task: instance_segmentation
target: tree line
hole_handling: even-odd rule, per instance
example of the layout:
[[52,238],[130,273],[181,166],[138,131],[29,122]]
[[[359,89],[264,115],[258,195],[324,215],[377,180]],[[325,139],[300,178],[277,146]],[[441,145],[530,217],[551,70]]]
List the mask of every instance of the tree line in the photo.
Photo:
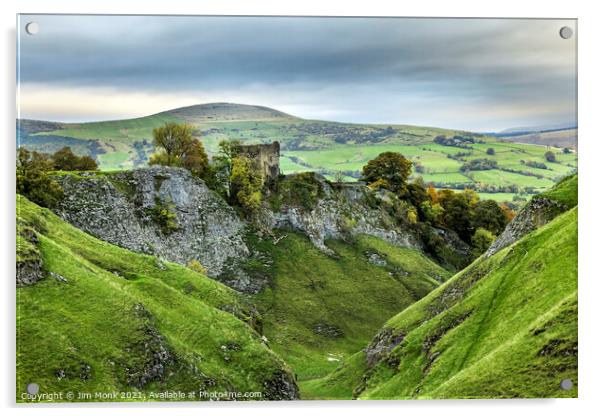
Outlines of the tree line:
[[482,253],[503,230],[516,213],[505,204],[500,204],[492,200],[481,200],[475,190],[467,189],[461,192],[455,192],[449,189],[436,190],[432,185],[426,186],[421,177],[409,183],[413,163],[398,152],[385,152],[367,163],[363,168],[362,179],[373,189],[385,189],[396,194],[400,200],[406,202],[405,213],[406,219],[411,222],[419,221],[437,227],[447,228],[455,231],[460,238],[471,246],[475,255]]

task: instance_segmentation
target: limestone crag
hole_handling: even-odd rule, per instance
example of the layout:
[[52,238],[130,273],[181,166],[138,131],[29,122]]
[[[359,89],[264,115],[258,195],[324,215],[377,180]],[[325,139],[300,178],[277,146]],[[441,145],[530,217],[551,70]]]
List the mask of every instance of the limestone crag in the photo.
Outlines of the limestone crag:
[[346,185],[329,183],[322,177],[316,175],[320,182],[323,195],[311,209],[292,205],[286,205],[276,212],[267,212],[264,219],[270,228],[291,228],[305,233],[316,247],[327,253],[332,254],[331,250],[324,244],[327,239],[344,239],[350,236],[364,234],[377,237],[397,246],[420,249],[421,245],[416,235],[408,228],[402,226],[381,209],[371,207],[367,202],[367,193],[378,194],[370,190],[363,184]]
[[565,205],[555,200],[542,197],[534,197],[516,216],[506,227],[502,233],[494,242],[487,251],[485,256],[490,257],[502,249],[512,244],[530,232],[546,224],[559,214],[567,209]]
[[[55,210],[57,214],[75,226],[103,240],[134,251],[154,255],[165,260],[186,264],[193,259],[199,261],[207,270],[208,275],[214,277],[220,274],[225,265],[249,257],[249,251],[243,239],[245,224],[225,201],[206,186],[203,181],[195,178],[185,169],[164,167],[147,168],[108,174],[98,173],[82,173],[78,175],[63,175],[56,178],[64,188],[65,196]],[[170,222],[167,230],[165,221]]]

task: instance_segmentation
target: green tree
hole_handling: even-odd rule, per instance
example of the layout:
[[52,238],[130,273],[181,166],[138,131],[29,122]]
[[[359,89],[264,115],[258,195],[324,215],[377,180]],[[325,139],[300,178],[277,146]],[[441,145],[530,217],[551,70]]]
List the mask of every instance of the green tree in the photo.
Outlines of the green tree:
[[382,187],[396,193],[401,196],[405,194],[407,189],[407,181],[411,172],[412,162],[404,157],[401,153],[393,152],[384,152],[374,159],[369,161],[363,168],[362,180],[366,181],[371,187],[375,188]]
[[486,251],[491,245],[495,239],[495,236],[489,231],[483,228],[478,228],[475,232],[471,239],[472,253],[474,257],[477,257]]
[[230,198],[230,180],[232,172],[232,161],[239,153],[241,142],[237,140],[222,140],[218,145],[218,154],[213,157],[212,162],[211,169],[213,173],[213,186],[209,186],[211,187],[227,198]]
[[261,175],[253,167],[251,160],[247,156],[240,155],[232,158],[232,170],[230,178],[230,194],[232,202],[240,206],[250,213],[257,211],[261,207],[262,197],[261,191],[262,187]]
[[195,176],[199,177],[203,177],[207,173],[207,169],[209,164],[208,157],[205,151],[204,147],[201,142],[197,140],[193,140],[185,153],[182,157],[181,161],[183,167],[187,169]]
[[462,193],[457,193],[450,190],[442,190],[439,195],[439,202],[444,210],[442,214],[442,221],[445,227],[449,228],[456,232],[461,239],[468,243],[470,243],[473,232],[470,205],[466,194]]
[[148,164],[153,165],[176,166],[183,167],[190,171],[194,176],[203,177],[207,174],[209,165],[208,158],[202,143],[192,136],[193,127],[187,124],[167,123],[164,126],[153,129],[154,146],[160,150],[151,156]]
[[97,170],[98,166],[95,160],[89,156],[78,156],[72,152],[71,148],[67,146],[59,150],[50,156],[51,162],[52,160],[53,169],[65,171],[90,171]]
[[155,147],[160,149],[165,153],[164,157],[156,159],[165,164],[171,166],[177,165],[179,159],[186,151],[193,139],[192,134],[192,126],[185,124],[171,123],[167,123],[163,126],[153,129],[153,143]]
[[555,153],[551,151],[547,151],[545,154],[545,158],[548,162],[552,163],[556,162],[556,158]]
[[33,202],[41,206],[50,208],[56,205],[63,195],[63,190],[59,183],[52,179],[47,173],[53,169],[53,163],[46,154],[31,152],[21,147],[18,150],[17,156],[16,177],[16,192],[23,195]]
[[430,198],[425,187],[424,182],[421,177],[419,177],[411,183],[407,185],[407,194],[406,198],[416,209],[418,217],[421,221],[427,221],[429,216],[429,212]]
[[489,231],[495,235],[499,235],[505,228],[508,222],[508,217],[500,205],[496,202],[492,200],[483,200],[476,203],[473,208],[473,227],[476,229],[481,228]]

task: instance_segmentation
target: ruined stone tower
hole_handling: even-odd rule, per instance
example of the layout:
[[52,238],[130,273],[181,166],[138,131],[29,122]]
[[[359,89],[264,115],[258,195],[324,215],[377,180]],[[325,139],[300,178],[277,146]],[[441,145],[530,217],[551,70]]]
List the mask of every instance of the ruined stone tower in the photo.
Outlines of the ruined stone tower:
[[240,154],[249,158],[253,163],[255,168],[261,173],[262,181],[264,183],[268,180],[273,179],[273,180],[277,179],[280,172],[279,165],[280,147],[279,142],[275,141],[274,143],[268,144],[240,145],[239,150]]

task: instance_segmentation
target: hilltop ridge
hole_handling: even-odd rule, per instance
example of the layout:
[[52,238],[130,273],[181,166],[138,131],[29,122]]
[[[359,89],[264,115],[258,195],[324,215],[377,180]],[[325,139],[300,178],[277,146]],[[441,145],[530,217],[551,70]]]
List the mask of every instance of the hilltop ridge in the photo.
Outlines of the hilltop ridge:
[[251,120],[258,121],[279,120],[283,119],[288,120],[300,120],[300,118],[293,116],[269,107],[256,105],[243,104],[223,102],[216,102],[214,103],[206,103],[182,107],[157,113],[157,115],[165,114],[177,117],[192,123],[197,123],[217,121],[246,121]]

